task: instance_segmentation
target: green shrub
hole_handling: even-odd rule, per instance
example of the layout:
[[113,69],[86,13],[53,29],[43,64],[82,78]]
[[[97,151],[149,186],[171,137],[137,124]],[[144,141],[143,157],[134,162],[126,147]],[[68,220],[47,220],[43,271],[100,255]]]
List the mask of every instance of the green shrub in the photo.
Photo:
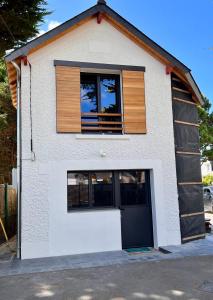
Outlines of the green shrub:
[[213,185],[213,174],[211,174],[204,176],[202,179],[203,185],[206,186]]

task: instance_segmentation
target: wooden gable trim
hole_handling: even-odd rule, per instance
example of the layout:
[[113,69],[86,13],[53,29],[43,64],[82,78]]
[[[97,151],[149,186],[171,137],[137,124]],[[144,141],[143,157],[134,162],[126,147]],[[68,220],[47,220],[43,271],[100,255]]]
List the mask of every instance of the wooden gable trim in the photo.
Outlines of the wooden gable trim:
[[5,57],[5,60],[8,62],[24,55],[31,54],[55,41],[60,38],[84,24],[93,18],[97,18],[97,14],[101,13],[102,17],[118,30],[128,37],[131,40],[148,52],[149,54],[162,63],[167,66],[171,66],[175,74],[182,78],[189,86],[189,88],[192,92],[194,101],[202,105],[202,96],[191,74],[189,69],[177,59],[165,50],[150,39],[118,14],[106,5],[103,5],[99,3],[99,4],[92,7],[86,11],[62,24],[56,28],[39,37],[28,43],[24,46],[14,51],[10,54]]
[[[111,17],[105,13],[104,18],[107,22],[108,22],[115,28],[140,47],[142,48],[154,58],[158,60],[160,62],[165,65],[171,65],[171,62],[154,50],[139,38],[137,37],[128,30],[120,23],[115,20]],[[177,67],[173,67],[173,73],[180,77],[182,81],[186,84],[191,93],[192,93],[194,101],[199,105],[200,105],[200,101],[199,100],[192,89],[184,72],[181,72]]]
[[152,56],[156,59],[158,59],[161,63],[165,64],[165,65],[170,63],[169,61],[165,59],[165,58],[155,51],[144,42],[129,31],[121,24],[108,15],[104,14],[104,19],[120,32],[139,46],[143,48],[145,50]]
[[[113,18],[106,14],[103,14],[103,18],[115,28],[120,32],[122,33],[135,43],[141,47],[145,50],[153,57],[158,60],[162,63],[166,65],[171,64],[169,60],[165,59],[165,58],[155,51],[144,42],[140,39],[127,30],[127,29],[118,22],[116,22]],[[82,25],[87,23],[88,22],[92,19],[96,18],[96,16],[92,16],[88,18],[83,20],[64,31],[55,36],[51,38],[39,45],[35,47],[31,50],[30,49],[29,54],[31,54],[48,45],[62,37],[68,33],[72,32],[74,30]]]
[[[7,69],[8,79],[10,90],[12,101],[13,106],[16,108],[17,106],[17,73],[15,68],[11,62],[7,62],[6,65]],[[20,64],[20,59],[17,59],[16,62],[19,66]]]

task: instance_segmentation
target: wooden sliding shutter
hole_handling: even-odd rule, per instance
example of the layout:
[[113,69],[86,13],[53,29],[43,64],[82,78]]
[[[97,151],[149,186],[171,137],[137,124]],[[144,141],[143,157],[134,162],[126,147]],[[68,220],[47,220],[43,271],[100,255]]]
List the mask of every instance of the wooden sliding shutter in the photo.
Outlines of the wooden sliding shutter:
[[56,103],[57,132],[62,133],[76,133],[81,132],[81,121],[80,98],[80,68],[76,67],[56,66],[56,96],[57,98]]
[[144,72],[140,71],[132,71],[122,70],[123,82],[123,92],[124,114],[124,129],[125,133],[134,134],[146,133],[146,116],[145,101],[144,78]]

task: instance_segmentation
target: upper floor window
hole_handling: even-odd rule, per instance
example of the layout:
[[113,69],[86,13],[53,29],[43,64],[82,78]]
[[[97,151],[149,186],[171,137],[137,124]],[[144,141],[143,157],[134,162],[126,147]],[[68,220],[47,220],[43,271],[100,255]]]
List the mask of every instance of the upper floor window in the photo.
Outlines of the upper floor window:
[[122,133],[121,103],[120,90],[120,75],[112,75],[81,73],[81,118],[82,132],[89,132],[96,133],[94,132],[111,133]]
[[[68,62],[55,61],[56,69],[56,129],[58,133],[78,133],[123,134],[146,134],[146,117],[145,96],[144,67],[134,66],[126,66],[118,65],[77,62]],[[111,70],[116,70],[117,74],[110,74]],[[99,73],[95,73],[95,70],[100,70]],[[104,75],[103,70],[108,70]],[[92,70],[86,73],[85,70]]]

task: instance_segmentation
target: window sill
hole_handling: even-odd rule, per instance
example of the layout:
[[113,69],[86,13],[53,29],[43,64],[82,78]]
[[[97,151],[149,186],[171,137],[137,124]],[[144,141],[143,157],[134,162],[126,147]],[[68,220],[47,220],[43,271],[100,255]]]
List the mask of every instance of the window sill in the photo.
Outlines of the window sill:
[[130,138],[129,136],[125,135],[113,135],[97,134],[76,134],[76,139],[81,140],[129,140]]

